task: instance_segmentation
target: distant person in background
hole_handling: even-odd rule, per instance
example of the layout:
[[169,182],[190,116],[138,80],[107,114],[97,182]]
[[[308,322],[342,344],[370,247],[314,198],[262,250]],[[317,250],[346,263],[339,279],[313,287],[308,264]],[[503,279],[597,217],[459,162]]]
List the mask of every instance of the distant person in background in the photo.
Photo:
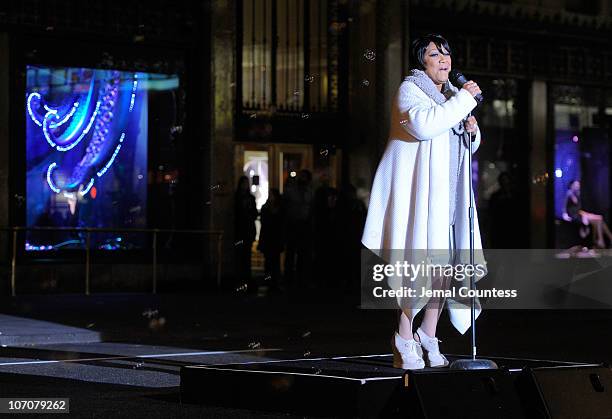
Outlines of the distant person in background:
[[565,208],[562,216],[565,221],[572,222],[581,222],[585,227],[590,225],[593,230],[593,245],[597,248],[606,248],[604,237],[604,233],[612,245],[612,234],[604,220],[602,215],[588,212],[582,209],[581,196],[581,186],[579,180],[573,180],[569,184],[565,202]]
[[[36,219],[33,226],[46,228],[51,227],[64,227],[63,219],[59,221],[61,222],[56,224],[57,218],[54,214],[51,198],[48,198],[44,207],[42,205],[38,204],[36,209],[39,214]],[[30,232],[30,237],[34,238],[33,243],[45,246],[57,244],[58,231],[42,230],[41,231]]]
[[237,278],[239,283],[246,284],[248,292],[254,292],[256,288],[251,275],[251,252],[252,244],[255,239],[256,233],[255,221],[258,215],[255,198],[250,192],[250,185],[247,176],[241,176],[236,189],[234,201],[234,216],[235,218],[234,243],[236,251],[237,265]]
[[284,212],[281,200],[281,194],[277,188],[270,189],[268,198],[261,210],[261,226],[258,244],[258,248],[264,255],[265,280],[270,286],[270,292],[275,293],[280,292],[280,278],[281,274],[280,265],[280,256],[284,247]]
[[360,260],[361,256],[361,239],[367,214],[367,209],[364,203],[357,197],[357,189],[352,184],[348,184],[343,188],[342,195],[342,205],[346,219],[346,231],[344,237],[343,251],[345,255],[346,267],[346,273],[342,279],[342,287],[354,293],[360,293],[360,279],[361,266],[354,262]]
[[303,169],[297,175],[297,180],[288,179],[284,196],[284,206],[286,210],[286,239],[285,272],[287,283],[293,286],[304,286],[308,282],[312,260],[312,207],[313,200],[312,181],[312,175],[310,171]]
[[516,225],[511,221],[517,219],[518,205],[516,195],[516,191],[511,175],[506,172],[501,172],[498,177],[499,189],[491,195],[489,203],[489,208],[491,220],[490,228],[491,240],[491,247],[496,249],[521,248],[518,242],[520,235],[516,234]]
[[[82,211],[86,208],[79,203],[76,197],[76,194],[70,194],[66,199],[68,206],[68,210],[64,219],[63,227],[92,227],[87,225],[85,222],[86,217],[82,217]],[[87,239],[87,234],[83,231],[72,230],[65,232],[57,232],[55,237],[61,237],[61,241],[74,240],[80,240],[81,244],[85,244]],[[97,227],[100,225],[95,225],[93,227]]]
[[344,264],[343,253],[345,242],[346,223],[347,219],[340,202],[340,198],[337,189],[323,184],[315,191],[314,218],[314,265],[316,269],[314,278],[324,290],[339,287],[343,278],[343,273],[340,266]]

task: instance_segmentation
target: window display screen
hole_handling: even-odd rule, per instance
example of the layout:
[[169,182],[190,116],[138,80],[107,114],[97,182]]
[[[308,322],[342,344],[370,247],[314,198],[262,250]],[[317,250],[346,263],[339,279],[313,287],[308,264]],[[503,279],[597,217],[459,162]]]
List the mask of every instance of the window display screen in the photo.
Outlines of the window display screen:
[[[149,109],[154,109],[156,113],[173,111],[175,92],[179,86],[179,78],[175,75],[120,71],[104,69],[26,66],[26,226],[31,227],[88,227],[116,229],[147,228],[147,164],[149,137],[151,121],[160,121]],[[27,251],[51,251],[61,249],[82,249],[86,244],[86,232],[58,230],[28,230],[24,246]],[[90,248],[111,250],[140,248],[144,243],[144,235],[124,232],[91,233]],[[161,127],[155,122],[155,131],[169,132],[171,127]]]

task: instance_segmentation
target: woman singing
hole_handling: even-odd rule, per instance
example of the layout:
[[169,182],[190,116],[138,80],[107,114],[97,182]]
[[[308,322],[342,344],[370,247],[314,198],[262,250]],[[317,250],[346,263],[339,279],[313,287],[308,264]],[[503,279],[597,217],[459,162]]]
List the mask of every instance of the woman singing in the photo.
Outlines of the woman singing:
[[[449,84],[449,73],[452,67],[451,50],[446,39],[439,35],[431,34],[414,40],[411,50],[414,67],[401,84],[392,104],[389,140],[375,175],[362,243],[388,262],[384,255],[400,250],[406,258],[418,248],[427,252],[444,251],[447,256],[444,263],[457,263],[459,250],[469,249],[469,147],[470,133],[474,133],[473,152],[480,145],[480,132],[475,118],[467,115],[478,105],[474,97],[482,91],[474,81],[467,81],[460,90]],[[431,297],[423,304],[416,305],[398,297],[398,328],[391,341],[394,367],[406,369],[420,369],[427,365],[431,367],[448,366],[448,360],[440,352],[436,335],[437,322],[446,299]],[[470,312],[467,306],[448,301],[449,312],[452,324],[463,334],[470,326]],[[484,263],[477,216],[474,213],[474,248],[480,250],[475,263]],[[432,276],[427,283],[432,289],[446,289],[449,285],[443,276]],[[422,322],[414,335],[412,321],[421,308],[425,308]],[[482,311],[477,303],[477,315]]]

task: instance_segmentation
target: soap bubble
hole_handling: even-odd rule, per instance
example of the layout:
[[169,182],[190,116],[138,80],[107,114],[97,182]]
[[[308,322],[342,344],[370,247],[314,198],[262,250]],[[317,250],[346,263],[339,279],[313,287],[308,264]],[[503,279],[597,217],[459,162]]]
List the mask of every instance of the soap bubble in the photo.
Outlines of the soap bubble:
[[369,49],[366,49],[364,52],[364,56],[367,60],[374,61],[376,57],[376,56],[375,52]]

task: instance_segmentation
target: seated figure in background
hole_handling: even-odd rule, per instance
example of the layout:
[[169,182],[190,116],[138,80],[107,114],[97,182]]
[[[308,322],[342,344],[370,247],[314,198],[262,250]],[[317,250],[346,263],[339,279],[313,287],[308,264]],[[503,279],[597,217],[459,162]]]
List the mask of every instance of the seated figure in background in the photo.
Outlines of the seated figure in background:
[[565,221],[572,222],[579,222],[586,228],[581,228],[580,235],[584,238],[589,233],[586,227],[590,226],[593,230],[593,246],[599,248],[606,248],[604,237],[604,233],[612,245],[612,234],[604,220],[602,215],[588,212],[583,210],[580,197],[580,181],[574,179],[569,185],[566,195],[565,208],[562,216]]

